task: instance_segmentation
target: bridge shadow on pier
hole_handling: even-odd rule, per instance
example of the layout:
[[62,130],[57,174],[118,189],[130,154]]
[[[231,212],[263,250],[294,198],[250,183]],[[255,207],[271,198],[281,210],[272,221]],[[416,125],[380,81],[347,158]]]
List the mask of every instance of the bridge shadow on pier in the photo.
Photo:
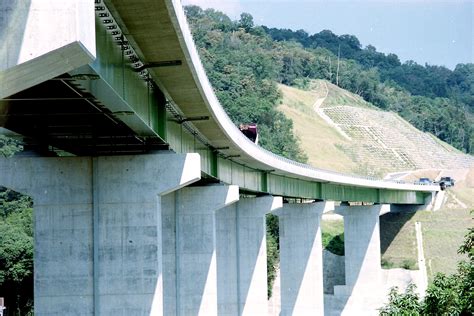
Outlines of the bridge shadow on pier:
[[[388,213],[380,216],[380,240],[381,252],[382,256],[386,254],[395,239],[402,238],[406,239],[408,237],[404,234],[409,234],[408,238],[415,240],[415,232],[414,223],[408,223],[415,214],[415,210],[412,208],[401,207],[397,207],[397,211]],[[414,251],[416,256],[416,247],[413,247]],[[403,236],[399,235],[403,233]],[[408,254],[402,254],[406,256]],[[414,259],[416,263],[416,258]]]

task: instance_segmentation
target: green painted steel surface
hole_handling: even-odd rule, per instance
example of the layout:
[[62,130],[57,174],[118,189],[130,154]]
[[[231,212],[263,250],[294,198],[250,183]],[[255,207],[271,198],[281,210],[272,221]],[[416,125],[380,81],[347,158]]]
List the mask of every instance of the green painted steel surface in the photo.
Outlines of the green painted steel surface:
[[121,97],[130,107],[133,112],[144,122],[149,126],[150,130],[157,135],[164,136],[163,122],[164,123],[163,111],[165,99],[160,90],[154,89],[135,72],[130,66],[130,62],[126,56],[122,46],[118,45],[117,43],[107,31],[102,23],[97,18],[96,23],[96,39],[97,57],[91,66],[98,75],[106,82],[107,82],[117,95]]
[[109,84],[115,92],[129,105],[130,109],[146,123],[152,133],[158,135],[167,142],[172,150],[181,153],[199,153],[201,157],[201,170],[206,174],[219,179],[224,183],[235,184],[248,191],[298,198],[379,203],[423,204],[425,196],[431,193],[370,188],[317,182],[283,176],[266,171],[253,169],[220,156],[211,148],[205,144],[182,123],[178,122],[174,116],[165,108],[166,100],[161,92],[157,89],[151,89],[150,85],[132,70],[123,50],[112,38],[100,21],[97,21],[97,58],[91,66],[103,80]]

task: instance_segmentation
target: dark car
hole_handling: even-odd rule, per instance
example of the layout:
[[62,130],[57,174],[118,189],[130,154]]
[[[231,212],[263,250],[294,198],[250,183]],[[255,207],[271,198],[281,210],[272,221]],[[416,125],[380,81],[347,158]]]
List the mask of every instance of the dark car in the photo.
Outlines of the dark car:
[[441,184],[444,184],[445,188],[447,187],[451,187],[454,186],[455,180],[453,178],[449,177],[441,177],[440,181],[439,182],[441,187]]
[[446,189],[446,185],[445,182],[439,182],[440,188],[442,191]]

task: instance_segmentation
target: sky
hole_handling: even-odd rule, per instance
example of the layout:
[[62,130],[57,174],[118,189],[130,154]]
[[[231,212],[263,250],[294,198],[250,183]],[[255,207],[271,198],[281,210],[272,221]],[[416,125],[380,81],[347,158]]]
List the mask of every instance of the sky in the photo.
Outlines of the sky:
[[401,61],[413,60],[420,64],[443,65],[453,70],[456,64],[474,62],[474,0],[181,0],[183,5],[195,4],[205,8],[213,8],[225,13],[234,20],[238,20],[241,12],[247,12],[253,16],[255,24],[279,28],[288,28],[294,30],[302,29],[311,34],[327,29],[338,35],[349,34],[357,36],[363,47],[373,44],[380,52],[397,54]]

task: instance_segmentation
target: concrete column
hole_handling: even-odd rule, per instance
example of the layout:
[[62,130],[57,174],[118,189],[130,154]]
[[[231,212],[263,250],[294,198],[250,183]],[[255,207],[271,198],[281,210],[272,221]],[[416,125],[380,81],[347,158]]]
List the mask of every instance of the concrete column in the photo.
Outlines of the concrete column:
[[284,204],[282,209],[274,213],[279,216],[280,244],[281,308],[280,316],[293,315],[324,315],[324,307],[323,269],[322,254],[322,248],[320,224],[321,216],[326,206],[326,202],[320,202],[308,204]]
[[[378,287],[381,281],[381,254],[380,243],[379,220],[379,214],[389,211],[390,205],[372,205],[370,206],[342,206],[336,207],[336,213],[344,216],[344,235],[345,257],[345,271],[346,285],[344,291],[346,295],[355,292],[355,288],[362,288],[366,290],[375,289]],[[339,291],[335,287],[335,295]]]
[[268,311],[267,294],[266,235],[265,214],[266,214],[282,207],[282,197],[265,196],[263,197],[242,199],[236,204],[219,211],[217,215],[217,258],[218,280],[218,293],[219,315],[267,315]]
[[216,211],[238,201],[239,197],[238,186],[218,185],[185,188],[163,197],[164,266],[164,305],[165,315],[217,315],[217,278],[216,255]]
[[99,197],[99,257],[100,266],[99,271],[100,315],[139,314],[163,315],[162,254],[162,237],[161,196],[200,179],[200,163],[198,154],[179,155],[167,154],[163,155],[120,157],[102,157],[97,160],[98,165],[97,180],[101,191],[93,194]]
[[35,212],[35,315],[68,315],[72,314],[91,315],[145,315],[162,315],[162,261],[160,195],[182,187],[200,179],[200,160],[197,154],[180,155],[172,154],[110,157],[28,158],[0,159],[0,184],[33,197]]

